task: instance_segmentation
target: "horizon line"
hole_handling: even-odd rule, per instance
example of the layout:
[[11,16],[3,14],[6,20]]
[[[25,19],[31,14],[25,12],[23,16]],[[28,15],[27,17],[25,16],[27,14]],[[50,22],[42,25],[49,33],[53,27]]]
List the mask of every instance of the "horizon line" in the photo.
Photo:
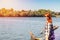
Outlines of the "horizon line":
[[32,10],[33,11],[41,9],[50,10],[56,12],[60,12],[60,11],[55,10],[51,9],[40,8],[38,9],[19,9],[14,8],[10,7],[12,8],[7,8],[4,7],[0,8],[0,9],[5,8],[5,9],[9,9],[13,8],[11,9],[18,10],[27,10],[25,11],[30,10]]

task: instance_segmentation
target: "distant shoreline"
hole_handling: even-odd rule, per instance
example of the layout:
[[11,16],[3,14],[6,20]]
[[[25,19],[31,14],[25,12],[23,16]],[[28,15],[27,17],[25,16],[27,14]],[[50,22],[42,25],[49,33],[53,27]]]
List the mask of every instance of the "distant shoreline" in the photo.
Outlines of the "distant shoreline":
[[0,9],[0,17],[44,17],[45,13],[48,12],[53,16],[51,17],[57,17],[59,14],[60,16],[60,12],[55,12],[51,10],[47,9],[49,10],[44,9],[40,9],[36,10],[32,11],[34,10],[16,10],[12,8],[10,9],[9,9],[4,8]]
[[[38,17],[38,16],[21,16],[21,17]],[[17,17],[17,16],[9,16],[9,17]],[[0,17],[7,17],[7,16],[0,16]],[[39,17],[41,17],[39,16]],[[44,17],[44,16],[43,16]],[[53,17],[53,16],[52,17]]]

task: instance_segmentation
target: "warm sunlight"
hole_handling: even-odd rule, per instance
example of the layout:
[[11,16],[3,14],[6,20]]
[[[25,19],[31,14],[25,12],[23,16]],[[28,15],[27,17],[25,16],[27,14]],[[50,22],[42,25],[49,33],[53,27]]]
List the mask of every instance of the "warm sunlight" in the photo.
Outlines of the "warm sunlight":
[[[19,9],[17,8],[19,4],[19,2],[17,0],[0,0],[0,8],[14,8],[14,9]],[[20,2],[21,3],[21,2]]]
[[0,0],[0,40],[60,40],[60,31],[59,33],[60,29],[59,26],[60,28],[60,0]]
[[10,3],[13,3],[9,0],[1,0],[1,4],[0,2],[1,8],[4,7],[5,8],[9,8],[11,6],[9,5],[13,5]]

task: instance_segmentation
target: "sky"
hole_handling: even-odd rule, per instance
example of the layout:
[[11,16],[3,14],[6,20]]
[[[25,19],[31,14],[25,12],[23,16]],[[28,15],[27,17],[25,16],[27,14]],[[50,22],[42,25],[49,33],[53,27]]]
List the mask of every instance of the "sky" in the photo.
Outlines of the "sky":
[[0,9],[3,8],[8,8],[6,9],[13,8],[17,10],[24,10],[22,9],[27,10],[31,10],[29,9],[33,10],[44,9],[49,9],[53,11],[60,11],[60,0],[0,0]]

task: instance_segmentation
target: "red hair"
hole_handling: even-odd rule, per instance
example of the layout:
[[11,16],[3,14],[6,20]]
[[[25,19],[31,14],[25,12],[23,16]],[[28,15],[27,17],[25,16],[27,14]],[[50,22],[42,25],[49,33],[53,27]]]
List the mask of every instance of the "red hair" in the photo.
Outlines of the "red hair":
[[52,21],[51,14],[47,12],[46,13],[45,15],[48,22],[48,23],[52,23]]

